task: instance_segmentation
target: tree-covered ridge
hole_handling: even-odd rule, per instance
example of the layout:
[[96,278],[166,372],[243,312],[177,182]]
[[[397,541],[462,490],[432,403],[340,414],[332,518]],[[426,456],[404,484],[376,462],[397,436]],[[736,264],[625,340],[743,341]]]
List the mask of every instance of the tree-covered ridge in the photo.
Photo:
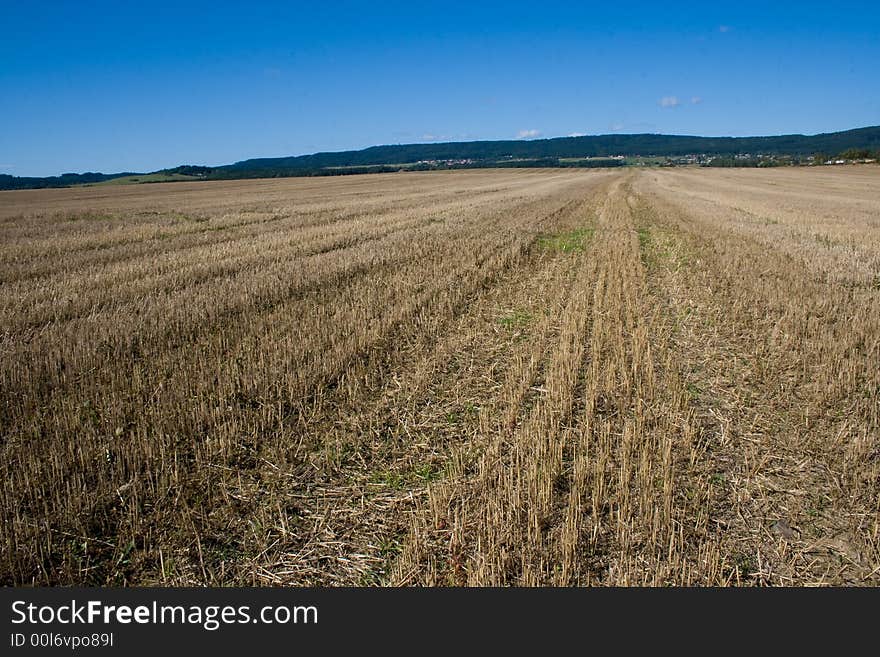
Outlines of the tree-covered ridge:
[[0,174],[0,189],[4,190],[17,189],[36,189],[43,188],[64,187],[81,184],[96,183],[136,174],[128,172],[109,174],[87,172],[82,174],[66,173],[59,176],[45,177],[19,177],[6,174]]
[[[795,158],[813,157],[816,162],[823,161],[831,153],[847,159],[864,159],[880,156],[880,125],[844,131],[806,136],[801,134],[757,137],[708,137],[652,134],[615,134],[530,140],[485,141],[408,144],[375,146],[361,150],[319,153],[290,157],[250,159],[219,167],[184,165],[154,173],[174,174],[196,180],[351,174],[446,168],[512,167],[576,167],[619,166],[625,163],[619,157],[649,156],[674,158],[697,154],[717,157],[712,166],[757,166],[772,163],[761,158],[780,156]],[[57,187],[102,182],[116,178],[146,174],[121,173],[117,174],[85,173],[42,178],[28,178],[0,175],[0,189],[15,189]]]
[[841,132],[812,135],[789,135],[762,137],[706,137],[648,134],[617,134],[530,140],[456,142],[376,146],[357,151],[331,152],[292,157],[250,159],[225,167],[229,169],[318,169],[328,167],[414,163],[421,161],[463,159],[496,161],[505,158],[560,158],[650,155],[659,156],[676,156],[698,153],[717,155],[755,153],[778,155],[807,155],[817,152],[838,153],[851,148],[880,150],[880,125]]

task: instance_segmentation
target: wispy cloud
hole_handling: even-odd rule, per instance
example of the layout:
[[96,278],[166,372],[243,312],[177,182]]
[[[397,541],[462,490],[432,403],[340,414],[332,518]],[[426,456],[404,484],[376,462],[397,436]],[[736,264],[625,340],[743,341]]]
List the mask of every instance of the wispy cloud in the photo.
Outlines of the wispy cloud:
[[517,138],[522,139],[526,139],[535,138],[541,136],[541,131],[536,129],[522,129],[517,134]]
[[726,33],[730,32],[732,28],[730,26],[726,25],[720,25],[718,29],[718,31],[722,33]]
[[626,131],[630,133],[641,132],[652,132],[657,130],[656,124],[648,122],[630,122],[622,120],[616,120],[609,125],[609,129],[613,132],[617,132]]
[[574,133],[570,133],[566,136],[571,137],[581,137],[586,136],[586,133],[576,132],[572,132]]
[[691,104],[699,104],[703,102],[703,99],[699,96],[694,96],[690,99]]
[[664,108],[671,108],[678,107],[682,102],[675,96],[665,96],[658,101],[659,105]]

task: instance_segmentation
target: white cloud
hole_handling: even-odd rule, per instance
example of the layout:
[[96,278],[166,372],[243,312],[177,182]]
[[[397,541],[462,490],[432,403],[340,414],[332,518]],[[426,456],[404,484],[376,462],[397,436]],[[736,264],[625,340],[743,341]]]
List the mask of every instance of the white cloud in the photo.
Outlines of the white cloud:
[[622,120],[612,121],[608,128],[613,132],[617,132],[626,131],[627,133],[654,132],[658,131],[658,126],[656,124],[649,122],[631,122]]
[[566,136],[571,137],[581,137],[586,136],[586,133],[576,132],[572,132],[574,133],[570,133]]
[[690,99],[691,104],[699,104],[703,102],[703,99],[699,96],[694,96]]
[[522,129],[517,134],[517,138],[522,139],[526,139],[535,138],[541,136],[541,131],[536,129]]
[[675,96],[665,96],[658,101],[659,105],[664,108],[673,108],[679,106],[681,103],[679,99]]

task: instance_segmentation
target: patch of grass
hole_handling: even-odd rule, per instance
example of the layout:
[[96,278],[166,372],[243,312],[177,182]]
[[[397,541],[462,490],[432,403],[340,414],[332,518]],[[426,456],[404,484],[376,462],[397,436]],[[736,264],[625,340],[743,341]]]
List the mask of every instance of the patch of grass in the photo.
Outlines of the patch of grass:
[[625,158],[626,165],[631,166],[656,166],[666,163],[666,157],[654,157],[630,156]]
[[107,221],[112,220],[116,217],[108,213],[93,211],[87,211],[82,213],[74,213],[66,215],[66,219],[71,222],[76,221]]
[[392,489],[397,490],[403,489],[406,483],[406,479],[401,473],[388,470],[384,471],[374,472],[370,480],[373,484],[380,484]]
[[757,572],[757,562],[754,556],[744,553],[738,553],[733,555],[733,568],[738,571],[740,577],[747,577]]
[[647,268],[650,269],[659,265],[662,255],[659,251],[656,243],[649,229],[640,226],[637,230],[639,245],[639,249],[643,265]]
[[447,421],[451,424],[456,425],[460,424],[468,418],[474,419],[479,413],[479,407],[474,404],[469,402],[460,410],[449,412],[446,416]]
[[398,555],[402,552],[403,544],[400,536],[388,536],[380,539],[376,545],[378,549],[378,557],[382,559],[382,563],[361,574],[358,580],[358,586],[367,587],[381,586],[390,565]]
[[538,238],[537,242],[540,248],[544,250],[558,252],[570,253],[583,251],[587,242],[591,239],[596,229],[589,227],[582,227],[569,232],[550,235],[543,235]]
[[383,470],[374,472],[370,479],[371,483],[385,486],[394,490],[402,490],[441,479],[445,471],[433,463],[425,463],[405,471]]
[[638,241],[643,263],[648,268],[662,266],[673,271],[677,271],[689,265],[691,261],[691,253],[674,235],[664,231],[651,230],[645,227],[637,228]]
[[531,323],[533,319],[533,315],[525,310],[518,309],[498,319],[498,323],[509,329],[521,328],[526,326]]
[[397,538],[391,537],[391,538],[383,538],[379,544],[379,555],[383,558],[388,559],[393,557],[400,553],[402,546],[401,542]]
[[202,178],[182,174],[155,173],[151,174],[147,174],[131,176],[126,176],[97,183],[90,184],[89,186],[106,186],[150,183],[169,182],[192,181],[199,180]]
[[414,469],[413,473],[418,480],[427,483],[438,479],[442,476],[442,471],[436,469],[433,464],[428,463]]
[[204,223],[208,222],[211,218],[204,216],[197,216],[181,213],[174,213],[173,215],[174,219],[185,222],[200,223]]

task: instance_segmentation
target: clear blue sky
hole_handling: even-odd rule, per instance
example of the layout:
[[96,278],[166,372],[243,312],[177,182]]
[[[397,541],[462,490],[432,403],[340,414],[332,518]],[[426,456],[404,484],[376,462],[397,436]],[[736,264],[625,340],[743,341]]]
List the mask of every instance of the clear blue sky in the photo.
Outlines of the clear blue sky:
[[880,3],[811,2],[591,3],[515,2],[265,2],[20,2],[0,1],[0,174],[49,175],[70,171],[145,171],[182,164],[222,164],[244,159],[422,141],[523,138],[626,132],[718,135],[811,134],[880,124]]

